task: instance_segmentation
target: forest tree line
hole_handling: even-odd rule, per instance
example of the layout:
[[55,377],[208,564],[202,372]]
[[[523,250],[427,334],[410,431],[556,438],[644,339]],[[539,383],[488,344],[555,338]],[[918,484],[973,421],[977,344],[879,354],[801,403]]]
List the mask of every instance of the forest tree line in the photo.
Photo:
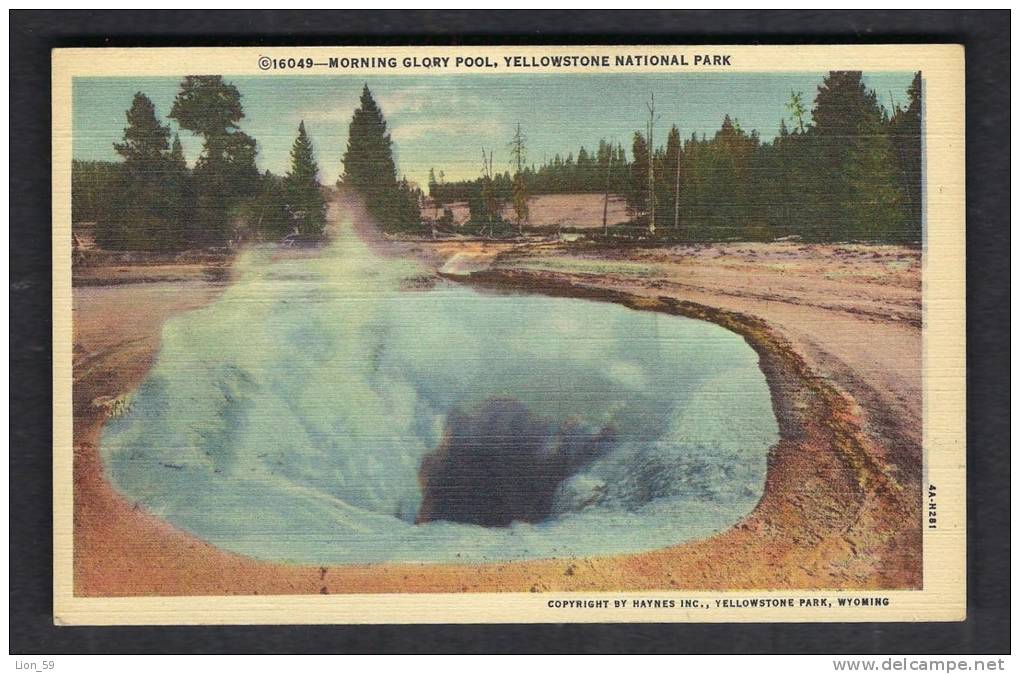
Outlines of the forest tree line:
[[[599,140],[597,149],[590,152],[583,146],[579,149],[576,159],[571,151],[565,158],[559,154],[537,166],[533,164],[525,166],[521,172],[529,193],[533,195],[572,193],[603,193],[608,182],[610,193],[621,194],[627,191],[631,182],[629,163],[623,145]],[[428,188],[430,197],[440,205],[469,200],[473,192],[477,190],[481,179],[448,182],[433,169],[429,173]],[[497,193],[509,199],[512,191],[513,175],[508,170],[493,176]]]
[[907,92],[907,106],[882,107],[875,92],[866,88],[860,71],[832,71],[822,81],[809,112],[801,94],[793,91],[787,107],[792,124],[783,119],[777,136],[772,142],[762,142],[757,131],[746,131],[727,114],[715,135],[682,137],[677,123],[668,128],[665,143],[649,149],[655,121],[654,110],[644,132],[636,131],[631,140],[629,161],[623,146],[602,139],[593,153],[585,149],[515,172],[492,173],[490,154],[481,177],[473,180],[447,182],[433,170],[429,178],[429,194],[440,207],[456,201],[468,201],[473,227],[489,226],[502,218],[501,204],[512,200],[514,182],[522,183],[529,195],[564,193],[624,194],[632,220],[628,234],[691,241],[738,239],[766,240],[794,235],[813,241],[861,240],[914,243],[921,239],[921,73],[916,73]]
[[127,115],[122,141],[113,145],[122,162],[75,161],[72,168],[72,216],[75,221],[94,221],[96,242],[105,249],[173,251],[189,247],[224,247],[239,238],[268,236],[277,238],[291,234],[312,238],[321,236],[325,221],[325,202],[319,185],[313,148],[302,121],[291,151],[291,170],[283,177],[256,168],[256,140],[238,129],[244,115],[238,90],[219,76],[188,76],[183,79],[168,115],[181,128],[202,137],[204,147],[193,168],[189,168],[178,135],[160,121],[153,103],[142,91],[135,94]]
[[[520,126],[511,142],[512,171],[493,171],[493,152],[482,150],[482,177],[471,181],[449,182],[430,172],[429,193],[439,205],[466,200],[471,214],[467,228],[498,237],[524,233],[531,195],[582,192],[625,195],[632,221],[614,234],[682,241],[777,238],[794,234],[813,242],[853,240],[915,242],[921,237],[921,75],[917,72],[908,90],[908,104],[887,110],[864,84],[860,71],[832,71],[821,82],[809,113],[800,93],[790,93],[791,125],[784,119],[774,141],[764,142],[727,115],[713,137],[682,137],[677,123],[668,128],[665,143],[656,144],[654,104],[649,104],[649,123],[630,140],[630,158],[621,143],[602,140],[591,153],[586,149],[533,166],[525,161],[526,139]],[[239,90],[219,76],[185,76],[167,117],[203,140],[203,150],[190,168],[178,137],[159,118],[152,102],[142,91],[134,95],[121,142],[113,145],[122,162],[75,161],[72,168],[72,215],[75,222],[94,221],[97,244],[108,249],[175,250],[229,245],[240,239],[321,238],[325,225],[325,202],[313,148],[303,122],[298,127],[287,175],[260,172],[256,166],[257,142],[238,127],[244,116]],[[383,231],[422,234],[433,224],[421,222],[422,192],[405,178],[398,180],[391,139],[383,114],[366,85],[351,122],[338,186],[356,191]],[[513,205],[513,223],[504,216],[505,204]]]
[[[203,150],[192,168],[188,166],[179,137],[160,121],[152,100],[138,91],[126,113],[126,125],[121,142],[113,144],[121,162],[75,160],[72,165],[72,221],[95,223],[96,243],[104,249],[170,251],[202,247],[225,247],[241,239],[279,240],[283,238],[312,241],[322,238],[325,225],[326,205],[314,149],[302,120],[290,153],[290,170],[283,177],[268,171],[260,173],[256,165],[257,142],[238,128],[244,114],[238,89],[218,76],[185,76],[167,118],[203,139]],[[422,194],[405,180],[398,181],[385,121],[366,86],[352,120],[344,159],[345,173],[336,184],[349,185],[361,193],[370,211],[389,232],[420,228],[419,203]]]

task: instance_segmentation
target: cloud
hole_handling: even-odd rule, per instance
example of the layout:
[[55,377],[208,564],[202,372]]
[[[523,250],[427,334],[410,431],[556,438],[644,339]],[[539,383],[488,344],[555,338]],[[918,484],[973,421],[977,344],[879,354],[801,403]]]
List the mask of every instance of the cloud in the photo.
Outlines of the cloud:
[[292,111],[289,117],[295,121],[302,120],[309,124],[321,123],[326,124],[349,124],[352,113],[357,106],[356,98],[351,97],[333,98],[317,101],[313,104]]
[[470,120],[451,118],[443,118],[395,124],[391,132],[392,139],[397,142],[401,142],[440,137],[445,138],[459,138],[498,137],[507,134],[508,129],[505,125],[490,119],[482,120]]
[[[444,166],[448,175],[458,174],[456,156],[460,146],[473,148],[482,144],[488,147],[503,148],[513,133],[511,126],[500,118],[498,102],[483,96],[475,89],[445,85],[414,85],[397,87],[395,82],[392,89],[380,88],[372,92],[385,117],[391,137],[395,144],[394,150],[400,172],[419,182],[423,182],[429,166]],[[347,125],[359,103],[359,93],[334,91],[298,105],[288,113],[288,121],[296,125],[299,120],[304,120],[319,152],[321,176],[329,176],[342,171],[342,166],[329,164],[335,154],[324,153],[323,148],[333,147],[337,132],[342,136],[341,145],[346,142]],[[463,171],[467,175],[475,170],[474,149],[470,153],[472,159],[459,162],[472,167]],[[281,161],[285,163],[287,155],[281,151]]]
[[496,121],[497,115],[489,108],[491,101],[469,90],[458,87],[441,86],[418,86],[382,93],[376,98],[390,124],[391,136],[396,143],[441,138],[482,138],[495,137],[505,134],[507,128],[501,123]]
[[410,115],[431,115],[452,114],[465,111],[469,112],[481,109],[487,103],[484,98],[458,87],[440,86],[413,86],[397,90],[382,92],[376,95],[376,100],[386,117]]
[[[482,133],[497,131],[496,125],[485,121],[479,124],[453,120],[467,116],[481,116],[486,102],[480,96],[451,88],[414,86],[392,91],[386,91],[375,94],[375,98],[392,130],[394,140],[409,140],[436,135],[451,136],[465,132]],[[303,119],[308,125],[324,124],[345,126],[350,123],[351,116],[359,104],[357,96],[331,97],[291,111],[289,117],[294,123]]]
[[332,110],[311,110],[303,111],[295,115],[296,116],[308,123],[316,123],[341,124],[348,123],[351,113],[340,109],[334,109]]
[[412,87],[405,89],[382,93],[376,96],[376,101],[385,116],[403,113],[422,113],[429,104],[428,95],[428,90],[423,87]]

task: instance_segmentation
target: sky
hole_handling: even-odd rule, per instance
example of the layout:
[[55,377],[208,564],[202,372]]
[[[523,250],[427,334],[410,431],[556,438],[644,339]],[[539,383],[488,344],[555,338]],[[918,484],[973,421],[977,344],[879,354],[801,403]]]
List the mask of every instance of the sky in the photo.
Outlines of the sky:
[[[349,122],[366,82],[384,113],[393,140],[398,172],[425,187],[431,166],[450,180],[478,177],[483,149],[495,151],[494,170],[510,169],[509,143],[519,122],[526,137],[528,163],[539,164],[558,153],[565,157],[583,145],[591,151],[601,138],[622,143],[629,154],[634,130],[644,130],[648,115],[646,103],[654,92],[657,112],[656,145],[664,143],[669,126],[677,124],[683,136],[715,133],[727,113],[746,130],[757,129],[765,142],[776,136],[782,118],[791,119],[785,105],[792,91],[802,92],[809,111],[824,73],[705,73],[589,74],[379,76],[265,76],[225,78],[240,90],[245,117],[239,127],[258,141],[258,167],[283,175],[288,170],[290,150],[302,119],[313,142],[322,182],[333,183],[341,173]],[[180,131],[167,117],[181,78],[177,77],[75,78],[73,89],[73,157],[82,160],[118,160],[112,145],[122,137],[127,109],[138,90],[149,96],[163,122]],[[913,72],[864,73],[866,84],[877,92],[881,105],[905,104]],[[181,139],[190,165],[201,153],[201,139],[181,130]]]

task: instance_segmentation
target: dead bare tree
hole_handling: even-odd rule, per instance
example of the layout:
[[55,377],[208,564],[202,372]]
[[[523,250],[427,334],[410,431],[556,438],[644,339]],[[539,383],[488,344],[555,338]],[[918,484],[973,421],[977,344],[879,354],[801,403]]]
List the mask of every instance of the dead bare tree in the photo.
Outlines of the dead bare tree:
[[483,145],[482,150],[482,172],[483,178],[491,180],[493,176],[492,168],[493,156],[493,152],[491,149],[487,154],[487,152]]
[[525,145],[526,137],[522,132],[520,123],[518,123],[515,134],[510,144],[511,164],[515,169],[512,186],[512,194],[518,234],[523,235],[524,224],[529,218],[527,185],[524,170],[526,159],[526,149]]
[[647,127],[648,131],[648,147],[649,205],[649,211],[650,215],[649,224],[649,234],[654,236],[655,230],[655,190],[654,167],[654,156],[655,152],[654,139],[654,125],[658,118],[655,113],[655,108],[654,93],[652,93],[650,100],[646,105],[649,112],[649,119]]

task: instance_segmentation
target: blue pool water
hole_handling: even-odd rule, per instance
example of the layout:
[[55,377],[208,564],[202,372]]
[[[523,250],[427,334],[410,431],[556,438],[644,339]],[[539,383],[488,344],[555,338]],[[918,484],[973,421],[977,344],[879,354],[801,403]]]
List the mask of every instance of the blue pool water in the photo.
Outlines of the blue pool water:
[[[593,555],[652,549],[711,534],[732,525],[752,510],[763,492],[767,450],[778,438],[778,428],[757,355],[740,337],[713,324],[592,301],[517,294],[491,294],[448,282],[423,290],[412,280],[424,273],[412,262],[378,257],[348,229],[330,248],[287,255],[267,248],[248,251],[237,261],[237,280],[210,306],[175,317],[165,325],[157,361],[124,414],[109,421],[102,436],[102,455],[110,481],[127,498],[182,529],[227,550],[269,560],[321,564],[397,561],[458,562]],[[512,399],[551,423],[613,429],[613,443],[558,487],[550,516],[541,522],[488,527],[445,521],[413,524],[423,497],[417,474],[422,459],[442,441],[448,413],[495,399]]]

